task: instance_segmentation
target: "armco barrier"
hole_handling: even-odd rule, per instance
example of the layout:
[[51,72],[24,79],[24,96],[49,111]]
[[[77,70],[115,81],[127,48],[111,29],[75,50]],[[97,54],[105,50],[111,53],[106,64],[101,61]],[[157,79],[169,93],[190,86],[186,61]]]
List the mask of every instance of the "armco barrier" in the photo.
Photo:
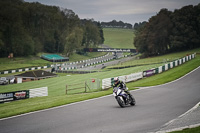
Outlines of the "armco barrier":
[[0,72],[0,74],[4,74],[13,73],[27,71],[32,70],[36,70],[49,68],[52,66],[49,65],[47,66],[37,67],[25,68],[13,70],[3,71]]
[[[34,67],[28,68],[24,68],[13,70],[0,71],[0,76],[2,74],[6,74],[20,72],[32,70],[36,70],[50,68],[54,67],[54,65],[46,65],[48,66]],[[84,61],[81,61],[77,62],[79,61],[70,63],[68,64],[75,64],[81,62],[79,63],[83,62],[87,62],[87,60],[82,60]],[[70,68],[66,68],[66,70],[76,69],[76,67],[68,67]],[[64,64],[57,64],[57,68],[58,67],[62,65],[67,65],[67,63],[62,63]],[[110,55],[108,54],[105,55],[100,57],[94,58],[95,59],[104,57]],[[102,60],[102,62],[108,61],[112,59],[108,59],[106,60]],[[91,64],[86,64],[86,66],[89,65]],[[94,59],[90,59],[88,60],[92,60]]]
[[[177,60],[164,65],[157,68],[152,69],[143,71],[144,72],[135,73],[128,75],[123,76],[119,76],[119,79],[123,81],[124,82],[129,82],[140,79],[144,77],[148,77],[153,75],[156,74],[161,73],[175,67],[184,63],[187,61],[191,60],[191,59],[195,58],[196,53],[195,53],[191,55],[189,55],[187,56]],[[102,89],[106,89],[112,87],[113,81],[114,78],[105,78],[107,79],[102,79]]]

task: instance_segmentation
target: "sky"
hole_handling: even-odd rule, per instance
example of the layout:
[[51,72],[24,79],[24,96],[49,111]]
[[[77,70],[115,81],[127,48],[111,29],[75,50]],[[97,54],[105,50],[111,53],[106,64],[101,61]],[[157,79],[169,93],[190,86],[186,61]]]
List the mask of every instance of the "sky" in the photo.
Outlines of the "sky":
[[93,19],[96,21],[105,22],[109,22],[113,20],[120,21],[134,25],[136,23],[147,21],[153,16],[155,16],[162,8],[166,8],[171,11],[174,11],[175,9],[179,9],[187,5],[198,5],[200,2],[200,0],[23,0],[26,2],[38,2],[42,4],[56,6],[68,9],[70,9],[82,19]]

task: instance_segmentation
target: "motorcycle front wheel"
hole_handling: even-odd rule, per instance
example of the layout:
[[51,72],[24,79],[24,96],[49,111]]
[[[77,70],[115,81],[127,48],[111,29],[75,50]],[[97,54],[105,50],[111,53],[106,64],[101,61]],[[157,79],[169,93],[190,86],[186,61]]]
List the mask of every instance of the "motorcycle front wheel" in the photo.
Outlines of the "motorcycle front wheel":
[[130,97],[131,102],[130,105],[134,106],[136,103],[135,98],[131,95],[129,95]]
[[117,99],[117,101],[121,108],[122,106],[122,109],[125,105],[125,103],[122,97],[117,96],[116,101]]

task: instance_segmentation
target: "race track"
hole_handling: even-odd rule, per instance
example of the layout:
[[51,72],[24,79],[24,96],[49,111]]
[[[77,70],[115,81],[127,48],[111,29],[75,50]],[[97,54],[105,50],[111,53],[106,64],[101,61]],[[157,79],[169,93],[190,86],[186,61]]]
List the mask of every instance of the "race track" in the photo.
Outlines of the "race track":
[[141,89],[131,92],[136,100],[136,106],[131,106],[124,108],[120,108],[115,99],[112,95],[107,96],[95,99],[72,104],[56,108],[32,113],[16,117],[5,119],[0,120],[0,129],[1,133],[68,133],[144,133],[151,132],[155,131],[159,129],[166,123],[173,119],[174,119],[187,111],[200,101],[200,66],[199,68],[182,78],[174,82],[163,85]]

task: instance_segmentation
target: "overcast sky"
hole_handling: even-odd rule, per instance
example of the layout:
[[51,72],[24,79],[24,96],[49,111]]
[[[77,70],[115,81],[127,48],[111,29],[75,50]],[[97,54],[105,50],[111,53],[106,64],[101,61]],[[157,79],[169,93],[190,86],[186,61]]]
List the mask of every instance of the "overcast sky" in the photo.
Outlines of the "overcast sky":
[[121,21],[133,24],[137,22],[141,22],[146,21],[152,16],[153,16],[163,8],[166,8],[171,11],[174,11],[174,9],[179,9],[184,6],[189,5],[197,5],[200,1],[200,0],[25,0],[23,1],[30,2],[36,2],[36,1],[42,4],[48,5],[52,5],[73,10],[79,17],[79,18],[83,19],[84,18],[89,19],[93,18],[96,21],[104,22],[108,22],[114,20]]

